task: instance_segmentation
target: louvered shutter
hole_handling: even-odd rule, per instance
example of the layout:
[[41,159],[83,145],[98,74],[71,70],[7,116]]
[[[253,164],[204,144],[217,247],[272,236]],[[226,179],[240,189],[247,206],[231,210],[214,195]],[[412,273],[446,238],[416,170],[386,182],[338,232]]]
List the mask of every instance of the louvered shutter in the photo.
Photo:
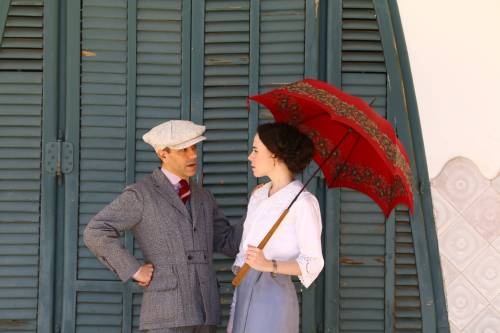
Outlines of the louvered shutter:
[[395,289],[394,293],[395,305],[395,309],[394,328],[396,332],[421,332],[423,328],[422,322],[420,294],[415,253],[415,249],[408,211],[399,207],[396,211],[396,216],[395,221],[396,225],[395,236]]
[[8,9],[5,26],[0,28],[3,33],[0,46],[0,331],[5,332],[36,332],[39,259],[38,252],[39,240],[41,191],[40,187],[41,173],[42,66],[43,22],[43,1],[27,1],[12,0]]
[[[80,98],[80,137],[78,205],[78,235],[77,270],[76,281],[89,281],[85,287],[76,287],[74,291],[76,311],[74,327],[68,328],[80,332],[93,332],[101,330],[108,332],[122,332],[123,294],[118,291],[112,292],[107,285],[98,286],[104,281],[113,281],[117,278],[97,260],[84,245],[82,236],[84,228],[92,217],[122,191],[126,182],[125,174],[127,90],[127,2],[122,0],[109,1],[83,0],[81,4],[81,51]],[[71,254],[71,249],[67,249],[67,255]]]
[[[360,331],[381,332],[389,330],[404,331],[419,331],[421,327],[420,298],[413,239],[407,209],[399,206],[387,221],[372,200],[361,194],[344,188],[340,192],[339,302],[339,331]],[[387,65],[380,33],[380,22],[377,18],[373,1],[369,0],[343,0],[342,5],[342,89],[365,100],[382,116],[388,117],[388,80]]]
[[[237,223],[244,213],[247,202],[247,167],[246,158],[247,154],[249,122],[244,100],[249,92],[250,30],[250,1],[217,1],[207,0],[205,4],[204,66],[203,73],[203,122],[207,127],[207,140],[203,145],[203,183],[215,196],[219,205],[223,209],[226,216],[233,223]],[[232,287],[230,283],[233,276],[229,268],[233,260],[215,253],[215,264],[218,279],[221,285],[222,325],[226,327],[232,298]]]
[[[385,328],[384,316],[385,299],[385,219],[377,205],[363,194],[343,188],[340,192],[340,228],[339,269],[339,332],[370,330],[370,332],[383,332]],[[370,0],[366,1],[343,1],[342,20],[342,89],[349,93],[369,101],[376,96],[374,106],[381,115],[385,116],[386,77],[382,47],[373,8]]]
[[[141,299],[141,289],[131,283],[124,284],[95,258],[84,245],[82,235],[85,226],[96,213],[120,194],[126,185],[139,180],[159,165],[152,149],[142,141],[142,136],[147,129],[167,120],[181,118],[181,80],[182,76],[181,33],[182,1],[120,0],[109,1],[83,0],[81,4],[81,39],[80,108],[79,139],[80,147],[78,185],[78,251],[76,255],[77,274],[70,290],[73,295],[66,295],[66,302],[75,304],[75,316],[68,311],[64,329],[69,331],[88,332],[103,331],[107,332],[138,331]],[[122,236],[123,245],[141,259],[142,255],[128,232]],[[70,256],[73,251],[70,247],[65,249]]]
[[[137,41],[136,82],[135,165],[135,180],[139,180],[146,175],[151,173],[153,169],[159,165],[159,161],[149,145],[143,142],[142,135],[156,125],[168,120],[182,118],[182,108],[187,107],[181,105],[184,92],[181,88],[189,83],[183,81],[183,63],[188,62],[181,55],[183,43],[189,43],[186,40],[182,41],[182,21],[189,19],[183,15],[183,4],[182,0],[170,1],[163,1],[140,0],[137,4]],[[140,308],[142,297],[141,293],[134,293],[132,300],[132,322],[133,332],[139,332],[139,322]],[[142,255],[137,243],[134,243],[134,255],[141,260]]]
[[[203,32],[204,40],[201,65],[193,68],[193,78],[198,74],[204,79],[200,91],[195,88],[192,92],[194,100],[199,98],[203,109],[194,109],[192,119],[202,121],[207,127],[207,140],[203,146],[203,185],[214,193],[219,204],[232,223],[238,223],[245,212],[249,193],[257,183],[248,167],[247,158],[258,123],[270,119],[270,114],[263,110],[258,114],[254,108],[249,114],[246,108],[246,96],[260,93],[276,86],[304,78],[306,63],[306,1],[283,1],[279,0],[249,1],[224,1],[206,0],[205,4],[203,30],[194,30]],[[215,258],[218,279],[221,285],[221,299],[223,311],[223,321],[221,330],[225,327],[228,317],[233,288],[230,284],[233,275],[229,270],[233,260],[220,255]],[[194,60],[202,55],[193,54]],[[193,23],[197,22],[197,17],[193,17]]]

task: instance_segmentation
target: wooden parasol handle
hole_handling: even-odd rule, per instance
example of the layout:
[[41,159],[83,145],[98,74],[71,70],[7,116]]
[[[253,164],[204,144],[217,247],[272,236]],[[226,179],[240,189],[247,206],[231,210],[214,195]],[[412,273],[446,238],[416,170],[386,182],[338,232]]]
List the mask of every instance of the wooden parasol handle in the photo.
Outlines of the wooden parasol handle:
[[[288,213],[289,211],[289,206],[288,208],[284,210],[278,219],[274,224],[273,226],[259,244],[258,248],[262,250],[268,242],[276,230]],[[233,286],[236,287],[239,285],[249,271],[250,267],[249,265],[245,263],[241,268],[237,274],[232,281]]]

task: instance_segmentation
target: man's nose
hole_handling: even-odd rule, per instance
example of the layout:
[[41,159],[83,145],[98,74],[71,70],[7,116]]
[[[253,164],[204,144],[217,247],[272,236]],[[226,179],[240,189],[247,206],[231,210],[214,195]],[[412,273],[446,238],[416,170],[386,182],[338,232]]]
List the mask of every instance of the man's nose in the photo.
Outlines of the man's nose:
[[197,157],[197,150],[195,149],[190,149],[189,152],[189,158],[192,159],[196,159]]

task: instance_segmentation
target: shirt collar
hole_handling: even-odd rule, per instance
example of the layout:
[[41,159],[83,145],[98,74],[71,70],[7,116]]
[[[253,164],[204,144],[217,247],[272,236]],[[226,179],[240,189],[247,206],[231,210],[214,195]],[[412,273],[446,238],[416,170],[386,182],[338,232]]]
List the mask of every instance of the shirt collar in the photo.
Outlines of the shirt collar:
[[178,187],[179,183],[182,178],[167,170],[163,168],[160,169],[174,187]]

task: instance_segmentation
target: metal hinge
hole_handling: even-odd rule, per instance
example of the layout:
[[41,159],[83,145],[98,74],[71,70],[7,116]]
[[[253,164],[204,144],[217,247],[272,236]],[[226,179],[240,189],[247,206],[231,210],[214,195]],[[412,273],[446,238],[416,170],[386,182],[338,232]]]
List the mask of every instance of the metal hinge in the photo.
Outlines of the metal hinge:
[[46,171],[59,177],[63,174],[70,173],[73,169],[73,147],[71,143],[58,140],[55,142],[50,142],[46,144],[45,151],[45,167]]

